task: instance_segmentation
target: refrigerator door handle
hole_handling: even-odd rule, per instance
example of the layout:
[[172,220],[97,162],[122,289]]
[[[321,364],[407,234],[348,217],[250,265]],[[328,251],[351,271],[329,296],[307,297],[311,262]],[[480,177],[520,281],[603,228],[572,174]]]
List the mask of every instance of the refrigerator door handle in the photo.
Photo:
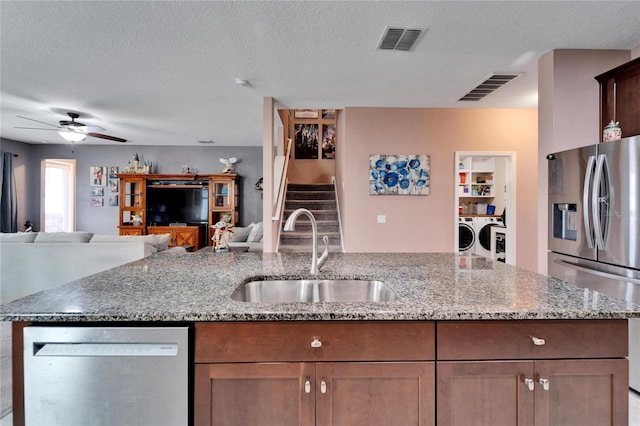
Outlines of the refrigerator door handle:
[[564,260],[555,259],[554,262],[571,267],[571,268],[606,278],[637,284],[640,284],[640,279],[633,278],[615,274],[612,273],[586,267]]
[[[600,205],[604,203],[607,207],[606,211],[610,210],[608,205],[609,201],[608,197],[610,192],[608,188],[603,197],[600,196],[600,189],[604,172],[608,169],[605,154],[599,154],[597,160],[596,168],[592,190],[592,195],[591,200],[593,223],[595,238],[595,244],[598,249],[603,250],[605,249],[605,241],[603,221],[600,212]],[[608,184],[609,180],[605,178],[605,184]]]
[[583,190],[583,198],[582,202],[583,206],[583,219],[587,244],[588,248],[593,248],[595,243],[591,226],[590,213],[589,194],[589,190],[595,163],[595,156],[589,156],[585,174]]

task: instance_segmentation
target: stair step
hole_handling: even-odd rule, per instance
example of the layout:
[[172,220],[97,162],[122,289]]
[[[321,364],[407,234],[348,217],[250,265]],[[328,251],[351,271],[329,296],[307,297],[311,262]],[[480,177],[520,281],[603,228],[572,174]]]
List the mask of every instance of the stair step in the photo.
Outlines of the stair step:
[[287,184],[287,192],[292,191],[334,191],[334,187],[333,184]]
[[289,191],[286,195],[287,201],[292,200],[335,200],[335,193],[332,191]]
[[[333,232],[339,233],[339,225],[337,221],[317,221],[317,229],[318,233],[322,233]],[[311,232],[312,230],[310,221],[304,221],[300,219],[296,221],[295,227],[295,231],[301,232]]]
[[[328,211],[320,210],[314,210],[310,209],[310,211],[318,222],[318,220],[327,221],[334,221],[337,223],[338,218],[336,210],[326,210]],[[285,209],[284,213],[283,218],[285,222],[290,215],[295,209]],[[296,221],[296,223],[300,222],[300,223],[304,222],[302,217]]]
[[331,200],[295,200],[287,199],[285,202],[285,210],[294,210],[298,208],[306,208],[310,210],[336,210],[337,206],[335,199]]
[[[311,254],[311,246],[297,245],[290,245],[281,243],[278,248],[278,252],[303,252]],[[337,253],[342,252],[341,246],[337,245],[329,245],[329,252],[333,253]],[[323,245],[321,250],[319,246],[319,251],[325,250]]]
[[[310,243],[312,239],[312,232],[306,232],[291,231],[287,232],[282,232],[280,236],[281,241],[284,240],[290,241],[295,240],[299,240]],[[339,241],[340,236],[338,232],[319,232],[317,238],[318,242],[322,242],[322,236],[328,236],[330,241]]]

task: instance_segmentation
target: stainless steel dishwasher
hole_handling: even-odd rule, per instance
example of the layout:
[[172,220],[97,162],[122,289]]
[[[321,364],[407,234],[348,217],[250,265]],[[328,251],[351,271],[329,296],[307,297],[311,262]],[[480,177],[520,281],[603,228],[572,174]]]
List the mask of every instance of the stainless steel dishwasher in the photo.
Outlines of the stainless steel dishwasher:
[[24,385],[26,425],[63,425],[68,426],[105,425],[175,426],[189,424],[189,327],[78,327],[32,326],[24,328]]

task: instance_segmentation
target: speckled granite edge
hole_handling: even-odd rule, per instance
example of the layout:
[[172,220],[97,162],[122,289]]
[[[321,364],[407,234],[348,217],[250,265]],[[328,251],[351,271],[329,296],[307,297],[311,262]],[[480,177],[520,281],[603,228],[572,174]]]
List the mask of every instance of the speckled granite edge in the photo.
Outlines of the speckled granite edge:
[[0,319],[7,321],[66,322],[104,322],[252,321],[439,320],[529,320],[552,319],[619,319],[640,317],[640,307],[558,280],[482,258],[445,253],[406,254],[367,253],[333,253],[317,279],[379,279],[392,287],[399,297],[398,301],[379,303],[251,303],[234,301],[230,297],[239,285],[251,279],[310,279],[308,272],[309,255],[305,253],[276,254],[199,252],[170,257],[154,256],[131,263],[0,306]]

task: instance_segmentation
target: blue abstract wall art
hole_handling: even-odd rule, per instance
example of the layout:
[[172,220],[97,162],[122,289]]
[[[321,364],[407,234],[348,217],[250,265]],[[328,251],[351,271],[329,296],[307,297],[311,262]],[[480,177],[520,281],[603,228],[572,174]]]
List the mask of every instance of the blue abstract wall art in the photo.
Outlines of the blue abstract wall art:
[[430,189],[430,160],[429,155],[370,155],[369,160],[370,164],[369,171],[369,195],[429,195]]

